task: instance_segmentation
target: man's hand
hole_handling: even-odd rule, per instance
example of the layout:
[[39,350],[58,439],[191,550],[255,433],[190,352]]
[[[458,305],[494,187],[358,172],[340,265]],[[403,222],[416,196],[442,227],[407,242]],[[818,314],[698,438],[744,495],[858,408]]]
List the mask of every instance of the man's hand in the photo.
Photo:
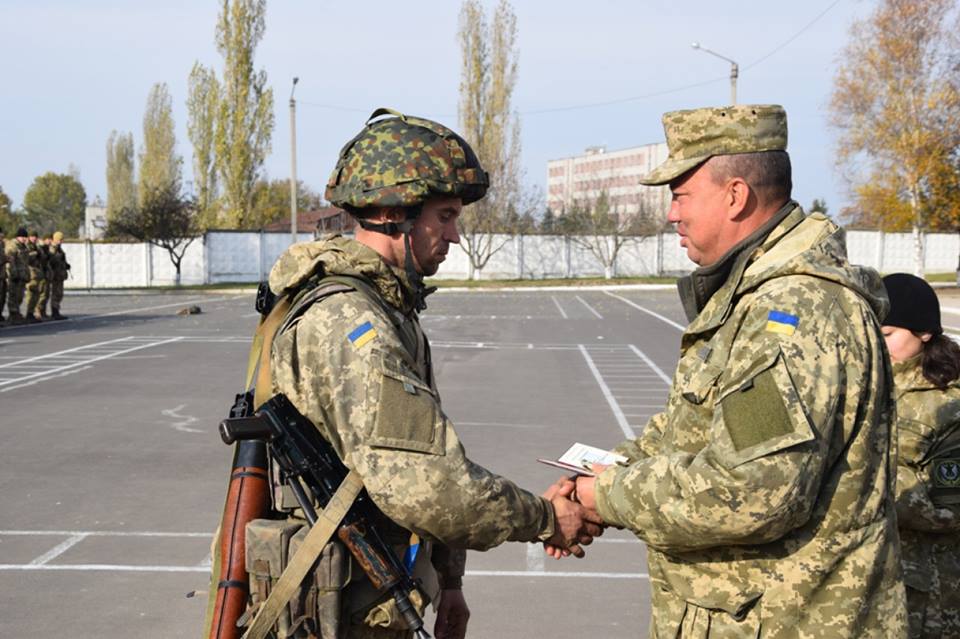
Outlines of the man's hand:
[[441,591],[434,630],[435,639],[464,639],[470,612],[461,590],[457,589],[446,589]]
[[549,500],[554,508],[556,527],[554,535],[544,543],[547,553],[557,558],[572,554],[582,558],[585,554],[581,546],[592,543],[593,538],[602,534],[602,519],[594,512],[573,501],[576,484],[572,479],[562,478],[545,492],[543,496]]
[[[577,500],[586,508],[591,510],[596,511],[595,487],[595,477],[581,475],[576,477],[576,487],[575,491]],[[592,465],[593,472],[598,475],[605,470],[608,466],[597,464]]]

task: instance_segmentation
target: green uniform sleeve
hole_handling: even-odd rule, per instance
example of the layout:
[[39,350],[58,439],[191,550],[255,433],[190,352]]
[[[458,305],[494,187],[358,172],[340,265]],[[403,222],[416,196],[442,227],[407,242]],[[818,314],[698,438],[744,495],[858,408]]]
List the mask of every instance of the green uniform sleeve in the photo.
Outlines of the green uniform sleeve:
[[357,293],[341,293],[311,307],[293,328],[276,337],[272,359],[274,383],[321,431],[349,467],[358,471],[370,496],[387,517],[404,528],[454,548],[487,549],[508,540],[531,541],[553,527],[552,508],[547,501],[470,461],[434,390],[418,375],[391,325]]
[[[957,388],[944,391],[932,389],[902,396],[899,409],[903,415],[898,421],[898,457],[896,502],[899,527],[928,532],[946,532],[960,530],[960,477],[948,472],[955,468],[960,470],[960,452],[957,448],[958,442],[955,414],[960,407]],[[947,414],[949,418],[940,425],[937,414]],[[938,472],[949,476],[938,481],[934,474]],[[946,458],[938,452],[946,448]],[[922,416],[926,419],[910,418]],[[940,493],[934,498],[934,492]]]
[[[839,311],[827,298],[805,308],[802,296],[785,287],[754,298],[725,343],[713,343],[713,349],[729,353],[726,362],[714,371],[692,375],[700,386],[686,389],[676,383],[667,412],[654,425],[660,430],[673,432],[674,445],[656,450],[627,466],[610,467],[596,479],[597,508],[605,521],[629,528],[655,548],[678,552],[722,545],[761,544],[775,540],[809,520],[828,460],[838,396],[846,373],[842,341],[831,328],[841,322],[858,326],[861,333],[877,330],[870,317],[829,317]],[[707,430],[708,444],[697,451],[683,448],[683,432]],[[789,321],[770,323],[770,310]],[[795,327],[789,318],[800,318]]]

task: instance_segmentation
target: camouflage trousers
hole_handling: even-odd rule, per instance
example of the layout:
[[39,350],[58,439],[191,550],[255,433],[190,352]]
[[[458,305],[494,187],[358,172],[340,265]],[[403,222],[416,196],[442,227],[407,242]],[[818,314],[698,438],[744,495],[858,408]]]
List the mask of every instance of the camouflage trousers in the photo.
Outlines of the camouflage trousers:
[[20,316],[20,306],[23,300],[25,283],[23,280],[11,279],[7,281],[7,303],[8,311],[12,317]]
[[41,286],[44,280],[40,279],[31,279],[26,283],[25,292],[26,304],[25,315],[28,316],[34,315],[38,307],[41,290]]
[[53,314],[58,314],[59,312],[64,295],[64,280],[53,279],[49,283],[49,291],[50,307]]
[[40,281],[39,292],[39,298],[37,307],[34,313],[38,316],[47,316],[47,306],[50,299],[51,292],[50,279],[44,279]]

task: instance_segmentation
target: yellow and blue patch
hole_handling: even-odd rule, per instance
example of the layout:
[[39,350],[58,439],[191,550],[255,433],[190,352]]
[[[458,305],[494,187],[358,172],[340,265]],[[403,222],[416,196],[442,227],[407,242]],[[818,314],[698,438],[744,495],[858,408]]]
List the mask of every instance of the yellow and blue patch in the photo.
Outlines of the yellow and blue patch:
[[768,332],[773,332],[789,336],[793,335],[798,325],[799,321],[798,317],[793,315],[777,311],[769,311],[768,318],[765,330]]
[[360,348],[368,343],[378,335],[371,322],[368,321],[359,326],[348,334],[348,338],[355,348]]

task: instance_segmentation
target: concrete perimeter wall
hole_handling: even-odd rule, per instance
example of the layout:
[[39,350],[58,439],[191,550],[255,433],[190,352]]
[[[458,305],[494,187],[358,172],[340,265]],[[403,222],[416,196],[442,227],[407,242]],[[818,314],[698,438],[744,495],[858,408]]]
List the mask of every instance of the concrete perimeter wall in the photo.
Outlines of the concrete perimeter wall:
[[[189,246],[182,262],[181,284],[248,283],[265,279],[277,258],[290,244],[289,232],[215,231],[195,239]],[[72,269],[67,288],[101,288],[167,286],[174,283],[175,270],[165,249],[141,243],[76,242],[63,244]],[[563,236],[530,235],[522,236],[496,235],[493,246],[500,247],[479,274],[479,279],[535,279],[577,277],[603,277],[603,264],[590,250]],[[620,250],[613,274],[617,276],[679,275],[691,271],[696,265],[689,261],[675,234],[664,233],[630,241]],[[846,234],[850,262],[872,267],[882,272],[912,271],[913,239],[910,233],[884,233],[872,231],[850,231]],[[926,273],[956,271],[960,252],[960,234],[926,234],[924,238]],[[445,279],[468,279],[470,271],[469,260],[461,246],[452,248],[437,277]],[[300,233],[299,241],[312,241],[311,233]]]

